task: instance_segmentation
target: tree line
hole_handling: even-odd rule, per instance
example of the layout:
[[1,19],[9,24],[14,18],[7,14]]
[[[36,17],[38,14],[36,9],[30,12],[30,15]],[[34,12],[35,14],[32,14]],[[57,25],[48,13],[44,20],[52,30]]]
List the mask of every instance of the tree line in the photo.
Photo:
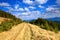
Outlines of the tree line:
[[60,23],[55,22],[44,19],[40,18],[36,19],[38,20],[33,20],[29,22],[32,24],[34,24],[40,27],[40,28],[52,31],[56,32],[60,31]]
[[18,18],[17,18],[13,15],[10,13],[0,10],[0,17],[2,17],[7,18],[12,20],[6,20],[0,24],[0,32],[6,31],[11,29],[14,25],[19,25],[17,24],[22,23],[22,20]]

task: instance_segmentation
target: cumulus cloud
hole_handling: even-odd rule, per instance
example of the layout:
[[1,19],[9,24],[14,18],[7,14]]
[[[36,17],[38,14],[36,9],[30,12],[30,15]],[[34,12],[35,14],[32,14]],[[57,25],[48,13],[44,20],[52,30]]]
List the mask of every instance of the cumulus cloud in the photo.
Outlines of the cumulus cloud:
[[37,4],[35,3],[42,4],[47,3],[48,0],[34,0],[36,1],[30,0],[23,0],[23,3],[32,4]]
[[45,7],[41,5],[37,6],[40,8],[44,8]]
[[16,13],[16,11],[14,15],[17,15],[15,16],[24,20],[36,19],[40,17],[41,17],[41,12],[39,11],[30,11],[29,8],[25,7],[24,10],[24,12],[20,12]]
[[24,20],[36,19],[40,17],[41,17],[41,15],[40,11],[32,11],[28,12],[24,12],[22,13],[23,15],[20,14],[19,17]]
[[19,16],[29,16],[32,12],[28,9],[30,8],[25,7],[24,10],[24,12]]
[[24,11],[24,9],[23,8],[19,8],[20,11]]
[[2,2],[1,4],[0,2],[0,6],[10,6],[10,4],[8,3]]
[[51,6],[51,7],[46,8],[46,12],[43,14],[43,18],[49,18],[60,17],[60,8]]
[[49,7],[45,9],[47,10],[45,11],[51,11],[56,9],[53,7]]
[[24,3],[31,4],[34,2],[30,0],[23,0]]
[[48,0],[34,0],[40,4],[48,3],[47,2]]
[[29,8],[25,7],[24,9],[25,11],[29,11]]
[[31,6],[28,7],[31,9],[37,9],[35,7]]
[[24,9],[23,8],[19,8],[19,6],[21,5],[17,4],[16,3],[15,8],[14,7],[12,11],[24,11]]
[[15,6],[15,9],[18,9],[19,5],[17,3]]
[[17,12],[20,11],[25,11],[23,10],[25,9],[21,8],[16,9],[11,7],[7,7],[10,12],[13,11]]
[[60,4],[60,0],[56,0],[56,2],[59,6]]
[[16,11],[24,11],[24,9],[19,7],[19,4],[17,4],[13,7],[9,6],[10,7],[6,7],[10,12],[14,11],[18,12]]

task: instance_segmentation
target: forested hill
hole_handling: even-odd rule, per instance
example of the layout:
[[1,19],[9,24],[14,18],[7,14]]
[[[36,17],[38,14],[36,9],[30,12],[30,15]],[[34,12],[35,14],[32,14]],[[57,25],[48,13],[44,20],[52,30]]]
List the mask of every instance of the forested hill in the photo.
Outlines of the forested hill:
[[0,10],[0,17],[9,18],[9,19],[18,20],[23,21],[21,19],[17,18],[13,15],[10,13]]
[[39,27],[47,30],[54,31],[55,32],[60,31],[60,24],[56,22],[50,21],[44,19],[38,18],[37,20],[33,20],[29,22],[32,24],[36,24],[34,25],[41,26]]
[[0,10],[0,17],[9,18],[17,18],[14,16],[10,13]]
[[1,19],[4,18],[9,19],[11,20],[6,20],[1,23],[0,26],[0,32],[6,31],[12,28],[12,26],[22,23],[22,20],[18,18],[17,18],[13,15],[10,13],[0,10],[0,15]]

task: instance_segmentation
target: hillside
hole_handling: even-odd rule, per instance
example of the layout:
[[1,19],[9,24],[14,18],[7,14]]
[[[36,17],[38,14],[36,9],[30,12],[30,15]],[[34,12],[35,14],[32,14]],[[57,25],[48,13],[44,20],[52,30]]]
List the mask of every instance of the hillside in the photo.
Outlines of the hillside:
[[0,17],[0,24],[3,22],[7,20],[7,21],[11,19]]
[[10,19],[17,18],[14,16],[10,13],[0,10],[0,17],[8,18],[12,18]]
[[35,25],[34,25],[27,23],[23,23],[19,24],[11,29],[5,32],[0,33],[0,40],[59,40],[60,38],[60,33],[57,33],[57,34],[53,32],[42,29]]
[[18,18],[17,18],[13,15],[11,13],[5,12],[1,10],[0,11],[0,32],[6,31],[12,28],[12,26],[16,25],[22,22],[22,20]]
[[39,28],[41,28],[52,31],[56,32],[60,31],[60,24],[56,22],[50,21],[49,21],[45,19],[37,18],[39,19],[30,21],[31,24],[35,24],[36,25],[41,27]]
[[[13,15],[11,13],[5,12],[4,11],[0,10],[0,17],[1,17],[0,22],[1,20],[3,21],[4,19],[12,19],[8,21],[7,20],[1,23],[0,25],[0,31],[5,31],[8,30],[12,28],[12,26],[17,25],[17,24],[22,23],[22,20],[18,18],[17,18]],[[41,18],[38,18],[37,20],[33,20],[28,23],[34,24],[41,27],[40,28],[42,28],[42,29],[50,30],[51,31],[57,32],[60,31],[60,24],[52,21],[48,21],[49,20],[41,19]],[[10,26],[9,28],[8,26]],[[3,18],[4,18],[4,19]],[[2,19],[3,19],[3,20]],[[27,22],[27,21],[26,21]]]

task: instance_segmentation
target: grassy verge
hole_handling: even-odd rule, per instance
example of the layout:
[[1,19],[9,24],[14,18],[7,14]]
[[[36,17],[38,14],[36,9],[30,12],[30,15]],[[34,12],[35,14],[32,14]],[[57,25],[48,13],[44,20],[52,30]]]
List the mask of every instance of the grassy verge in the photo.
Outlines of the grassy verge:
[[10,29],[15,25],[16,25],[23,22],[18,19],[14,20],[13,19],[11,20],[2,22],[0,25],[0,32],[6,31]]

